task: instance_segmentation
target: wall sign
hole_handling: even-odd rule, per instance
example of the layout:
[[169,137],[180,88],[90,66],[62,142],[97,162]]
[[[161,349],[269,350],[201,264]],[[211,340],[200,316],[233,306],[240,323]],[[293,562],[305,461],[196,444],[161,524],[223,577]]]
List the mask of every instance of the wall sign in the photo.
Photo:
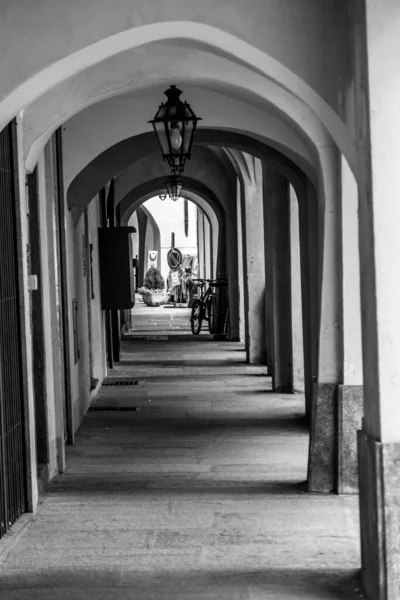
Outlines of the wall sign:
[[153,266],[153,267],[157,267],[158,251],[156,250],[149,250],[148,252],[148,256],[147,267],[148,269]]
[[175,269],[179,267],[182,263],[182,254],[180,250],[176,248],[172,248],[168,251],[167,256],[167,260],[168,264],[171,269]]

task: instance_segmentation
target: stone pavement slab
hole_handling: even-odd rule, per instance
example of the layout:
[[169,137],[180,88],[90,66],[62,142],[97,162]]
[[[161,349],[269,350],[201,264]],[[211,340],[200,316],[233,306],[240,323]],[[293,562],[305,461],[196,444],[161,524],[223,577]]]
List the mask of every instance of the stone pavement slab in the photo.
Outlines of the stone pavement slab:
[[[304,396],[271,393],[270,382],[263,368],[250,368],[244,362],[243,344],[194,340],[190,337],[162,341],[131,339],[123,343],[122,362],[112,371],[112,376],[133,376],[141,382],[132,388],[104,387],[91,406],[110,410],[89,411],[76,438],[76,446],[68,448],[66,473],[55,478],[42,498],[38,512],[0,565],[0,600],[132,600],[259,600],[269,598],[273,600],[351,600],[362,597],[358,586],[359,552],[357,498],[310,494],[305,491],[308,444],[308,434],[304,418]],[[173,356],[180,356],[181,366],[164,366]]]

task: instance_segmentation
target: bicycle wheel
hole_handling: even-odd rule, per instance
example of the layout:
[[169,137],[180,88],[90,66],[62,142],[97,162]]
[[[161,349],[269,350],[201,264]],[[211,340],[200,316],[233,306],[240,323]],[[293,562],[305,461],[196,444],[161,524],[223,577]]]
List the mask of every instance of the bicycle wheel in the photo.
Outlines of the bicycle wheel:
[[200,302],[198,299],[194,301],[192,309],[191,314],[190,320],[192,333],[195,335],[199,334],[201,330],[203,317],[202,311],[202,307]]
[[216,332],[217,325],[216,304],[216,300],[214,296],[210,296],[207,306],[209,332],[212,334]]

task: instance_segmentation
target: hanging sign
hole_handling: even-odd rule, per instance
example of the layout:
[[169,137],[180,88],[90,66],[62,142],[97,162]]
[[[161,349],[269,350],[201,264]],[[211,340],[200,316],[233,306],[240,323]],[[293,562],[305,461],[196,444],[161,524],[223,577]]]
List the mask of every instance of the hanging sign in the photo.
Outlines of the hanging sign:
[[180,276],[178,271],[173,271],[175,272],[171,272],[170,276],[171,284],[172,287],[177,286],[181,284]]
[[157,267],[158,251],[154,250],[149,250],[148,253],[148,259],[147,268],[153,267],[151,266]]
[[176,248],[173,247],[168,251],[167,256],[167,261],[170,268],[171,269],[177,269],[182,263],[182,254],[180,250]]

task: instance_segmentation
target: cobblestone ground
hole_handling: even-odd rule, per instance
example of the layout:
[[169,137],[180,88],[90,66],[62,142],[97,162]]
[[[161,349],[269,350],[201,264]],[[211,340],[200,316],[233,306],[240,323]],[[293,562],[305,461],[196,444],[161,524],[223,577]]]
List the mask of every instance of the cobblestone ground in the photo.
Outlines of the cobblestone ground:
[[[331,495],[312,495],[305,493],[308,435],[304,422],[304,398],[300,395],[272,394],[264,368],[244,364],[243,344],[211,341],[207,336],[166,335],[166,329],[154,327],[151,334],[160,339],[127,339],[123,344],[122,362],[110,375],[128,376],[138,383],[124,387],[104,386],[91,408],[103,409],[89,411],[76,439],[76,446],[68,448],[67,471],[55,479],[42,499],[39,510],[0,565],[0,596],[2,600],[129,600],[189,600],[263,600],[312,599],[331,600],[359,598],[357,575],[359,560],[357,498]],[[151,323],[157,312],[145,317]]]

